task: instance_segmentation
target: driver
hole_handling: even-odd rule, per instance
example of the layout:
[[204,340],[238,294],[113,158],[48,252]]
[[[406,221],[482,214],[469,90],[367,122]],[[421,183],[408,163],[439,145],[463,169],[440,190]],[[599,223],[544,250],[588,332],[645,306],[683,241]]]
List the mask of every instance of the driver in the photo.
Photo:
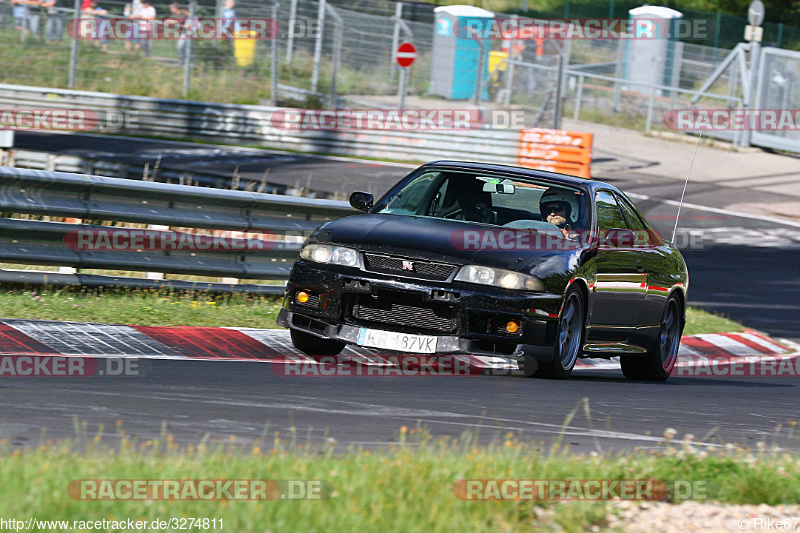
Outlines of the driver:
[[578,202],[574,195],[561,189],[551,188],[544,193],[540,199],[540,211],[543,219],[559,228],[565,237],[572,239],[579,235],[574,230],[572,225],[578,220],[579,211]]

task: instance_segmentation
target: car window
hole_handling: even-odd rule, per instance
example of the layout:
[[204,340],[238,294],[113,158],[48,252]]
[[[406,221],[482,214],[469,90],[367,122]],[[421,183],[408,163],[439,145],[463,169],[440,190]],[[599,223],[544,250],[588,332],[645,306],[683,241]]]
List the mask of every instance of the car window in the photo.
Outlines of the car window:
[[623,214],[627,227],[632,230],[636,231],[645,229],[644,225],[636,214],[631,206],[627,204],[624,199],[619,196],[616,196],[618,205]]
[[[577,188],[534,177],[529,179],[456,170],[441,170],[434,172],[428,171],[409,179],[376,204],[373,213],[424,216],[538,231],[558,231],[562,226],[572,230],[587,229],[590,211],[586,194]],[[542,203],[551,208],[555,204],[563,204],[564,220],[557,225],[548,221],[542,212]]]
[[431,187],[435,181],[441,174],[440,172],[430,172],[420,175],[409,183],[389,200],[382,212],[397,214],[419,214],[419,207],[423,202]]
[[602,230],[606,230],[614,228],[626,228],[627,226],[622,214],[612,193],[608,191],[599,191],[596,195],[597,217],[598,229]]
[[634,231],[635,235],[635,245],[645,245],[652,244],[657,238],[651,231],[653,230],[646,224],[630,202],[624,196],[616,195],[617,202],[625,218],[628,228]]

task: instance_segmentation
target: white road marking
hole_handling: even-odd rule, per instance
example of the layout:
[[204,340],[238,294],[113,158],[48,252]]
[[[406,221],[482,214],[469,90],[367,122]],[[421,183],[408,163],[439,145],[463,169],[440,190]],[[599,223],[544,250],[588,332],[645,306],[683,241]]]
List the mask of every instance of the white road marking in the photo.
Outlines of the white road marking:
[[[800,222],[790,221],[773,217],[756,215],[738,212],[696,204],[683,202],[683,208],[692,209],[738,217],[764,221],[773,224],[777,224],[800,228]],[[654,198],[646,195],[635,193],[625,193],[628,197],[637,199],[657,201],[665,204],[677,206],[681,203],[677,201],[659,198]]]
[[750,333],[740,333],[739,336],[752,342],[760,345],[771,350],[772,352],[777,353],[785,353],[787,350],[783,347],[768,340],[762,336]]

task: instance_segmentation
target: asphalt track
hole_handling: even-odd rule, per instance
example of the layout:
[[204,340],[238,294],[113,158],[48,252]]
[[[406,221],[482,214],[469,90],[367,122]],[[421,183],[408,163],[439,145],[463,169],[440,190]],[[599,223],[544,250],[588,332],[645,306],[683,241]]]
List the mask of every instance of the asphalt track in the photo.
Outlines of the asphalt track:
[[[0,435],[16,446],[35,444],[44,428],[49,439],[73,435],[73,417],[88,421],[90,432],[99,422],[110,428],[121,419],[128,433],[151,439],[159,434],[164,420],[179,441],[193,441],[208,433],[219,439],[255,439],[266,427],[287,437],[294,426],[299,440],[320,443],[329,436],[342,445],[384,446],[396,441],[399,427],[422,424],[436,436],[457,436],[466,431],[479,431],[483,442],[511,430],[524,439],[548,444],[561,432],[565,418],[582,398],[589,398],[590,416],[580,411],[565,432],[564,440],[576,451],[658,446],[661,434],[669,426],[710,444],[733,441],[752,446],[758,441],[775,442],[795,452],[800,444],[776,428],[797,420],[800,404],[800,380],[792,377],[680,377],[661,384],[629,382],[616,370],[585,370],[566,382],[509,377],[339,378],[280,378],[264,363],[154,360],[146,378],[6,378],[0,381],[2,412]],[[800,341],[799,227],[725,213],[724,207],[750,197],[754,201],[781,200],[766,193],[690,183],[685,201],[705,208],[683,209],[680,239],[695,235],[694,249],[683,248],[690,270],[690,304],[724,313],[776,337]],[[259,176],[270,164],[270,180],[298,180],[299,173],[312,171],[311,188],[335,184],[345,175],[352,177],[350,184],[379,193],[407,172],[405,167],[293,154],[291,163],[284,152],[258,154]],[[633,167],[616,171],[605,178],[633,195],[636,203],[663,233],[671,235],[675,208],[683,183],[635,173]],[[198,149],[199,145],[171,146],[161,142],[17,133],[18,147],[34,149],[46,145],[59,152],[103,151],[107,160],[118,154],[171,150]],[[199,164],[224,170],[235,164],[227,153],[217,160],[210,156]]]

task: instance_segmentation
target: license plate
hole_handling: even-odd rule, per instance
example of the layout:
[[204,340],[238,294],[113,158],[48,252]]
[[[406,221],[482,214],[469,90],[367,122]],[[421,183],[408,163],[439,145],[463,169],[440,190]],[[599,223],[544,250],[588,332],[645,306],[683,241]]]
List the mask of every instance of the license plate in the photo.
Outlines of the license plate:
[[437,337],[433,336],[418,335],[377,330],[360,327],[357,344],[361,346],[371,347],[403,352],[414,353],[436,353]]

